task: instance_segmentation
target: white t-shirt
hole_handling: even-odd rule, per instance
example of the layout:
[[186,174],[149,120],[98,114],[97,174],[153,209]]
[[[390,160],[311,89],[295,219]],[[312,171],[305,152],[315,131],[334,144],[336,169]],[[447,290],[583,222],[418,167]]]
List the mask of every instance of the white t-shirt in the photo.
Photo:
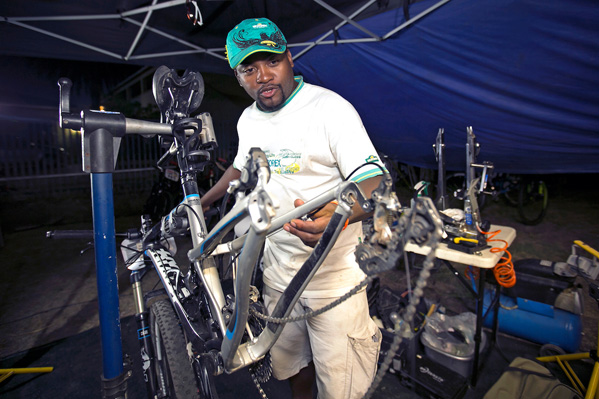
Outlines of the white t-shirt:
[[[366,132],[359,116],[353,106],[339,95],[329,90],[303,82],[301,78],[295,77],[300,84],[287,101],[284,107],[274,112],[262,112],[255,103],[245,109],[238,122],[239,146],[233,167],[241,170],[251,147],[259,147],[267,156],[271,171],[271,177],[267,187],[268,192],[276,198],[281,206],[275,212],[280,216],[293,209],[295,199],[309,200],[330,189],[334,188],[358,167],[366,162],[378,161],[377,153]],[[302,297],[321,298],[340,296],[363,280],[364,276],[355,259],[355,248],[363,237],[361,223],[353,223],[342,232],[334,247],[304,292]],[[264,253],[264,283],[274,289],[284,290],[313,249],[304,245],[299,238],[281,229],[267,238]],[[380,169],[372,164],[355,171],[350,179],[359,182],[381,174]]]

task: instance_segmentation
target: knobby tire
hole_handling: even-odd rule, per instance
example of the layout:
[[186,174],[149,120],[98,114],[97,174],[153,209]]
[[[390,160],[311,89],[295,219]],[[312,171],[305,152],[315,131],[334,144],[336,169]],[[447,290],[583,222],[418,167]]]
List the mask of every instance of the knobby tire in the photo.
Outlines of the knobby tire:
[[518,199],[518,209],[521,220],[525,225],[537,225],[542,221],[546,213],[548,198],[548,191],[545,183],[541,180],[536,180],[522,179]]
[[150,330],[153,348],[155,353],[154,368],[157,383],[169,399],[201,399],[197,385],[194,371],[186,349],[186,340],[174,310],[170,302],[166,300],[161,300],[153,303],[150,307]]

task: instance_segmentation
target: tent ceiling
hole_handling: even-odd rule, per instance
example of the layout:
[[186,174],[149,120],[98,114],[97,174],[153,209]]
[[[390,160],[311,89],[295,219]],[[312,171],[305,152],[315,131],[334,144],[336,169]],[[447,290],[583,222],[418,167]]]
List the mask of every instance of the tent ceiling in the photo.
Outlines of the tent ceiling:
[[[174,67],[190,67],[205,72],[227,72],[228,67],[224,55],[224,39],[229,30],[243,18],[264,16],[276,22],[284,32],[297,58],[315,46],[336,44],[334,31],[349,23],[363,32],[363,36],[353,41],[381,41],[397,32],[394,28],[385,37],[377,36],[359,24],[360,20],[400,6],[404,1],[365,0],[360,2],[341,0],[250,1],[212,0],[197,0],[186,5],[186,0],[154,0],[150,2],[142,0],[85,1],[77,0],[63,0],[57,1],[31,0],[27,2],[1,2],[0,7],[0,34],[3,38],[0,44],[0,54],[89,61],[125,63],[153,66],[165,64]],[[202,23],[194,25],[186,16],[188,5],[200,11],[196,15]],[[450,0],[442,0],[438,6]]]

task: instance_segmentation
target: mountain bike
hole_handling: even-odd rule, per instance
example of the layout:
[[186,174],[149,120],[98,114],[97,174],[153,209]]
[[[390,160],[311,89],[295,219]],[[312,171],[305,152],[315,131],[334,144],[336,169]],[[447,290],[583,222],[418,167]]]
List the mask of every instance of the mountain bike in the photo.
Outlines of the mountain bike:
[[[536,225],[542,222],[547,210],[549,195],[546,184],[542,178],[532,176],[498,173],[491,172],[488,175],[484,188],[480,189],[480,184],[475,190],[479,209],[483,209],[486,205],[489,199],[496,201],[503,200],[505,204],[518,208],[519,220],[526,225]],[[463,201],[466,191],[465,174],[460,172],[448,175],[446,181],[446,186],[450,196],[449,203],[456,206],[456,201]]]
[[[126,265],[131,271],[131,283],[136,306],[141,361],[149,398],[218,398],[213,377],[247,368],[261,396],[267,397],[259,384],[267,381],[271,373],[269,351],[279,336],[285,323],[313,317],[330,309],[366,287],[377,274],[395,267],[408,241],[429,249],[411,301],[418,305],[431,269],[442,230],[441,220],[430,197],[417,199],[410,208],[402,208],[392,188],[392,180],[384,169],[381,183],[368,200],[356,183],[347,180],[284,215],[277,214],[277,201],[269,192],[270,169],[265,154],[258,148],[250,149],[240,179],[231,183],[228,191],[235,199],[234,205],[209,232],[206,226],[196,176],[209,161],[216,144],[215,136],[206,126],[208,116],[188,117],[200,105],[194,96],[204,89],[200,74],[187,71],[181,76],[166,67],[156,69],[153,81],[154,94],[162,114],[162,122],[172,126],[157,133],[173,137],[172,145],[158,162],[159,169],[175,158],[179,171],[183,200],[155,224],[148,216],[142,216],[141,227],[128,230],[121,246]],[[267,236],[281,229],[285,223],[309,214],[334,200],[339,203],[322,236],[281,297],[271,315],[266,314],[256,278],[262,250]],[[365,233],[363,242],[356,247],[356,260],[367,277],[342,297],[323,308],[290,318],[291,310],[330,251],[344,227],[355,202],[366,212],[372,212],[373,223]],[[412,335],[410,325],[417,306],[410,304],[401,316],[393,342],[366,397],[370,396],[382,379],[403,339]],[[192,248],[187,254],[188,267],[184,268],[175,260],[177,236],[191,240]],[[226,289],[215,258],[226,255],[232,264],[232,290]],[[162,288],[143,293],[141,280],[153,270],[159,275]],[[229,233],[243,220],[250,220],[246,234],[228,241]],[[63,233],[56,231],[49,235],[59,239]],[[139,134],[144,134],[143,129],[132,129]]]

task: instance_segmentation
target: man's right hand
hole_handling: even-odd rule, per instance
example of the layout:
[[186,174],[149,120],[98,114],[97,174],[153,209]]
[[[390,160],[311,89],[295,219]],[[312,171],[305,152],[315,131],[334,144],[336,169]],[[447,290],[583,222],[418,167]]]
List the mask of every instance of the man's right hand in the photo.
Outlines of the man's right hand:
[[[283,229],[301,239],[304,244],[311,247],[315,246],[321,237],[329,222],[335,210],[337,205],[329,203],[310,216],[310,220],[294,219],[284,225]],[[296,208],[304,204],[304,201],[300,199],[296,199],[293,204]]]

